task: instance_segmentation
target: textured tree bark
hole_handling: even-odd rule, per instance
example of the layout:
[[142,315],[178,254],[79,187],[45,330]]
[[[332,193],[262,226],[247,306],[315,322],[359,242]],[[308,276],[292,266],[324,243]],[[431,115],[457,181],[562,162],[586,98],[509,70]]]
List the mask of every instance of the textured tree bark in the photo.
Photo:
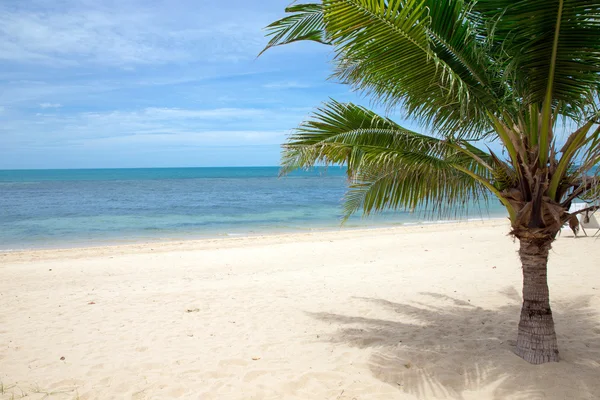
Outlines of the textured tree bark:
[[559,360],[557,341],[552,314],[549,301],[549,292],[547,282],[547,267],[548,255],[551,241],[543,242],[531,241],[521,238],[519,254],[521,259],[523,271],[523,303],[518,330],[516,354],[532,364],[539,364]]

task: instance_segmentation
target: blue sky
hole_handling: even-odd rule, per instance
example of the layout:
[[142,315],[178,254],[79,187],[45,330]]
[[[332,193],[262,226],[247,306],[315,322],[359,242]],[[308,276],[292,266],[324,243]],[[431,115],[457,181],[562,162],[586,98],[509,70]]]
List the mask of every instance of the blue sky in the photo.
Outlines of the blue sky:
[[103,1],[81,0],[3,0],[0,6],[0,169],[25,168],[67,168],[278,165],[281,145],[292,128],[296,127],[317,105],[331,97],[344,101],[358,99],[345,86],[329,81],[331,49],[318,44],[304,43],[273,49],[257,59],[257,55],[267,42],[262,28],[282,15],[288,1],[231,1],[226,3],[197,0],[148,1],[138,0]]
[[[0,5],[0,169],[41,168],[154,167],[203,166],[261,166],[279,164],[281,142],[319,104],[329,98],[369,105],[369,101],[349,91],[348,87],[329,80],[331,48],[314,43],[299,43],[273,49],[256,58],[267,42],[262,28],[282,16],[290,0],[233,0],[226,3],[201,0],[1,0]],[[415,125],[390,115],[404,125],[414,129]]]

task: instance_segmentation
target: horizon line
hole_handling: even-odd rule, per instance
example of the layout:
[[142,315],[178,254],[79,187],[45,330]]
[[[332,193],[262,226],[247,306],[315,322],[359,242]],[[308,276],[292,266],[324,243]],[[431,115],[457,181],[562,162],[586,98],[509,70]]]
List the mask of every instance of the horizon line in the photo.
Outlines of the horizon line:
[[[206,168],[204,169],[215,168],[283,168],[279,165],[265,165],[263,166],[195,166],[179,167],[175,166],[165,167],[102,167],[58,168],[14,168],[8,169],[0,168],[0,171],[60,171],[83,170],[112,170],[135,169],[199,169]],[[340,165],[331,165],[327,166],[323,165],[319,165],[308,169],[321,168],[341,168],[346,166]],[[298,168],[299,170],[304,168]]]

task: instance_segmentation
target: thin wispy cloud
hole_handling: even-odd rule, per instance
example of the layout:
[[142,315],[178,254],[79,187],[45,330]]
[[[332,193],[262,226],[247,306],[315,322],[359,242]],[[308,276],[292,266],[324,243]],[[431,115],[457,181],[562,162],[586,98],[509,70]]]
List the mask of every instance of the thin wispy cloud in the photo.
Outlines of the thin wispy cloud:
[[278,131],[202,131],[199,132],[180,130],[172,130],[167,133],[159,131],[155,133],[150,132],[124,136],[112,137],[105,137],[86,139],[74,139],[72,143],[87,147],[97,148],[102,147],[113,147],[123,145],[129,145],[154,148],[168,146],[172,148],[188,149],[191,146],[196,147],[211,146],[224,147],[246,145],[262,145],[269,144],[278,145],[284,136],[284,132]]
[[224,22],[211,21],[206,13],[196,12],[196,22],[192,25],[178,23],[185,17],[186,8],[171,7],[166,16],[164,9],[148,7],[146,2],[132,2],[115,3],[113,7],[104,7],[100,4],[74,1],[58,2],[56,8],[37,8],[28,2],[18,3],[18,7],[5,5],[0,6],[0,60],[23,63],[44,64],[56,67],[63,67],[88,64],[115,66],[127,66],[191,62],[199,60],[210,61],[226,60],[230,62],[253,57],[262,42],[262,33],[240,17]]
[[[142,146],[168,144],[172,146],[200,145],[227,146],[238,144],[278,144],[283,141],[290,127],[290,121],[300,121],[308,110],[300,109],[249,109],[223,108],[198,110],[174,108],[147,108],[142,110],[126,111],[90,112],[63,114],[37,112],[34,116],[23,115],[0,127],[0,132],[8,149],[23,146],[50,147],[76,145],[117,145],[121,143],[136,143]],[[37,135],[36,131],[44,131]]]
[[310,85],[293,81],[285,81],[283,82],[273,82],[263,85],[263,87],[270,89],[303,89],[311,87]]
[[59,108],[63,106],[59,103],[50,103],[46,102],[44,103],[40,103],[40,108],[44,109]]
[[146,108],[141,114],[148,118],[161,120],[168,119],[228,119],[226,120],[237,119],[260,116],[266,116],[266,110],[237,108],[223,108],[204,110],[196,110],[173,108]]
[[90,62],[114,65],[163,62],[180,59],[185,55],[162,45],[151,45],[153,38],[152,31],[145,29],[134,35],[135,28],[149,22],[144,16],[133,16],[117,15],[112,18],[101,12],[89,10],[77,10],[65,13],[45,14],[30,13],[22,11],[0,13],[1,40],[0,45],[0,59],[24,63],[44,63],[56,67],[74,65]]

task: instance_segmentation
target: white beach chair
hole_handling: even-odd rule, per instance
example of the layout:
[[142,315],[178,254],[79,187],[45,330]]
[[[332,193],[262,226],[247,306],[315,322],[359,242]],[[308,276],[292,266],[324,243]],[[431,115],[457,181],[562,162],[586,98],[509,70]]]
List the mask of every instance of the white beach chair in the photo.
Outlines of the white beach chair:
[[577,202],[579,203],[572,203],[568,211],[571,213],[584,209],[590,206],[586,203],[582,202]]
[[[579,222],[579,226],[572,229],[568,221],[565,223],[559,232],[559,236],[561,234],[563,229],[567,229],[572,230],[576,238],[581,228],[581,219],[579,214],[575,217],[577,217],[577,221]],[[583,209],[589,206],[585,203],[572,203],[568,211],[570,213],[572,213]]]
[[591,230],[596,229],[596,231],[590,236],[596,236],[600,231],[600,224],[597,218],[600,218],[600,215],[598,215],[598,211],[594,212],[586,212],[579,215],[580,226],[586,236],[588,236],[587,231],[586,233],[586,228]]
[[[600,231],[600,224],[598,220],[600,219],[600,215],[597,210],[596,212],[586,212],[577,214],[577,218],[579,223],[579,230],[583,231],[584,235],[588,236],[586,229],[597,229],[592,236],[596,236]],[[589,207],[593,204],[582,203],[572,203],[569,212],[572,213]],[[568,225],[567,223],[563,228],[567,227]]]

